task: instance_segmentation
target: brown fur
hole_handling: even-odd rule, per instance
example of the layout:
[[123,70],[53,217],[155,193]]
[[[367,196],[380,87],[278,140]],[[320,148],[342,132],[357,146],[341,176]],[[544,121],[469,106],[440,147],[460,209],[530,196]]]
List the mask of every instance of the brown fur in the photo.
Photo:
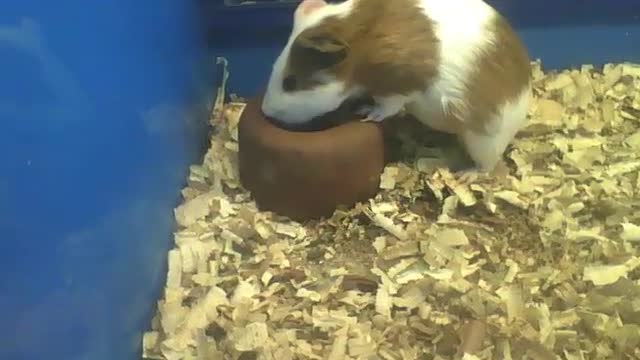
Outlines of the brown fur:
[[513,100],[523,91],[525,86],[529,86],[531,75],[530,61],[526,50],[520,40],[507,22],[502,16],[498,15],[494,24],[496,39],[495,46],[478,58],[478,62],[474,72],[470,74],[465,94],[467,109],[472,115],[473,119],[459,119],[464,121],[467,129],[471,126],[471,130],[484,133],[488,133],[487,124],[499,110],[500,106],[508,101]]
[[330,17],[325,19],[317,26],[303,31],[294,42],[285,74],[297,77],[297,89],[312,88],[316,83],[310,76],[321,69],[335,77],[346,81],[348,86],[362,86],[373,96],[383,96],[395,94],[405,94],[426,89],[436,73],[438,64],[438,44],[431,24],[420,11],[416,0],[358,0],[354,5],[352,12],[344,18]]

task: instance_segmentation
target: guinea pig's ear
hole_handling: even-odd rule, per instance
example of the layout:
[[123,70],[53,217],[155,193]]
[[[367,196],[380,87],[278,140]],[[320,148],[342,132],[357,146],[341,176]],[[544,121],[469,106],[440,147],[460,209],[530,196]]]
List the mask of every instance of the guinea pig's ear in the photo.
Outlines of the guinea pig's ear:
[[304,16],[309,14],[316,10],[321,8],[327,5],[326,1],[324,0],[302,0],[296,9],[296,14]]
[[294,49],[303,53],[307,61],[316,65],[320,68],[326,68],[339,63],[345,59],[348,53],[349,48],[346,42],[336,36],[327,32],[307,31],[303,31],[296,39],[293,45]]

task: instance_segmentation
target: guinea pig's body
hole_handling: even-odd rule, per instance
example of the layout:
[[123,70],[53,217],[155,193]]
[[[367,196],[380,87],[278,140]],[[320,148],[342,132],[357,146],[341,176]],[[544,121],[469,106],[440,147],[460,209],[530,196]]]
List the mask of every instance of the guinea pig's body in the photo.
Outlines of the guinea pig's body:
[[337,4],[328,4],[321,0],[304,0],[296,10],[293,29],[288,42],[274,65],[262,106],[265,115],[290,123],[302,123],[335,109],[347,99],[367,95],[374,99],[375,105],[361,110],[368,120],[379,121],[399,113],[403,108],[422,122],[437,130],[456,134],[479,169],[489,171],[494,167],[517,132],[526,122],[530,96],[530,63],[526,50],[503,17],[481,0],[350,0]]

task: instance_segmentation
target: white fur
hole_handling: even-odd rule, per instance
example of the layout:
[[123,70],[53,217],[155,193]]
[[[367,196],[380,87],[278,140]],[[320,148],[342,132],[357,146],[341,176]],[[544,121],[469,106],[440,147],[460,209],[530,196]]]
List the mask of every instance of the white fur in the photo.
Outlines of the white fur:
[[316,117],[336,109],[347,99],[360,91],[359,89],[346,89],[345,83],[328,77],[326,84],[308,90],[296,91],[292,93],[284,92],[282,85],[284,78],[283,74],[293,41],[303,30],[315,26],[323,19],[329,16],[346,16],[352,9],[352,0],[338,4],[328,4],[306,15],[299,15],[296,11],[292,32],[283,50],[274,63],[262,104],[262,110],[264,114],[286,123],[304,123]]
[[504,105],[498,113],[488,124],[489,128],[487,134],[482,134],[470,131],[466,131],[461,134],[461,139],[465,146],[469,155],[474,161],[479,169],[483,171],[491,171],[495,166],[502,156],[506,148],[520,129],[526,124],[531,95],[531,89],[527,86],[515,100]]
[[[479,54],[491,46],[495,40],[494,34],[487,27],[493,20],[497,14],[492,8],[480,0],[423,0],[421,6],[424,12],[434,23],[436,36],[440,41],[440,54],[441,60],[438,70],[438,75],[433,86],[425,91],[417,101],[421,102],[421,111],[414,115],[427,122],[433,119],[436,123],[441,118],[432,116],[432,111],[427,109],[441,109],[446,113],[450,111],[451,105],[456,104],[455,108],[462,112],[457,114],[460,120],[464,121],[469,118],[466,110],[463,96],[465,84]],[[424,116],[418,116],[425,110],[429,112]],[[435,123],[436,127],[443,125]]]

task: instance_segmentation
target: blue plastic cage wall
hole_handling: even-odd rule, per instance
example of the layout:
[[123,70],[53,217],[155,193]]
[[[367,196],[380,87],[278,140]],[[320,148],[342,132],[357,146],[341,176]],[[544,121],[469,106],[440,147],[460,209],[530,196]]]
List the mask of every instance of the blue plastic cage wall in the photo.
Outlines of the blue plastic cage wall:
[[[264,87],[272,62],[288,36],[293,4],[260,1],[242,6],[225,6],[224,1],[148,0],[118,0],[97,4],[74,0],[52,2],[34,1],[4,2],[0,16],[0,256],[0,360],[64,359],[120,360],[139,359],[142,332],[147,329],[164,281],[166,254],[172,243],[173,213],[190,164],[201,160],[206,144],[208,112],[213,101],[215,56],[224,56],[230,61],[230,91],[251,97]],[[567,0],[562,2],[490,0],[521,32],[533,58],[542,58],[545,69],[625,61],[640,61],[640,1]]]

